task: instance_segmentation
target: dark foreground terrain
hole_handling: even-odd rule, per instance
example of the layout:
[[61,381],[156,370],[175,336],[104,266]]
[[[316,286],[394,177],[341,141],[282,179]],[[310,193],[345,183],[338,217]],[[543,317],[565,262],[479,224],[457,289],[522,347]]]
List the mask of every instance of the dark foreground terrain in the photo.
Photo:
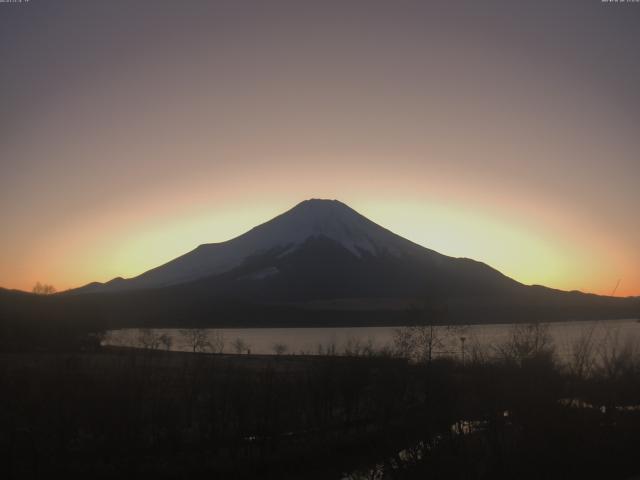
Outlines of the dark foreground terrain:
[[561,368],[555,363],[552,350],[532,337],[526,345],[514,337],[514,341],[500,349],[500,355],[487,358],[480,352],[469,352],[466,361],[420,359],[412,362],[389,355],[301,357],[284,355],[271,357],[175,353],[152,350],[102,349],[92,352],[21,352],[0,354],[0,453],[3,478],[122,478],[353,478],[539,479],[590,478],[626,479],[640,473],[637,456],[640,439],[640,364],[630,348],[608,348],[596,365],[578,349],[574,360]]

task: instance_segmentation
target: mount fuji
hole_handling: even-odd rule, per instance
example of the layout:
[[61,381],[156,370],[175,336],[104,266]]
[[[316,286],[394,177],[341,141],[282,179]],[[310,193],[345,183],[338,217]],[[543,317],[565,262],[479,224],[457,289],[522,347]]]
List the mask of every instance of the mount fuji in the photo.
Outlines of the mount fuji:
[[203,245],[167,263],[129,279],[117,278],[105,283],[94,283],[56,295],[58,301],[90,316],[123,326],[140,325],[277,326],[404,324],[418,321],[427,309],[438,311],[439,321],[464,322],[468,323],[529,320],[559,320],[601,318],[629,318],[638,312],[637,300],[608,297],[524,285],[483,263],[469,259],[449,257],[414,243],[378,225],[338,200],[305,200],[283,214],[229,241]]
[[[93,283],[74,291],[74,293],[127,291],[168,287],[191,283],[225,275],[225,279],[240,282],[274,280],[279,277],[295,277],[298,282],[301,276],[319,277],[328,284],[324,288],[343,282],[345,275],[350,277],[357,271],[381,270],[380,274],[392,275],[395,283],[406,284],[408,279],[423,280],[426,285],[442,282],[450,287],[455,283],[464,284],[466,290],[486,291],[488,287],[515,287],[519,284],[487,266],[475,261],[448,257],[414,243],[376,224],[341,202],[334,200],[311,199],[300,203],[288,211],[234,239],[221,243],[205,244],[169,262],[130,279],[117,278],[105,283]],[[357,283],[373,283],[370,277],[352,278],[354,289],[359,290]],[[388,291],[389,279],[382,276],[376,280]],[[329,279],[326,274],[333,270],[337,276]],[[401,279],[403,272],[408,278]],[[310,291],[308,297],[315,297]]]

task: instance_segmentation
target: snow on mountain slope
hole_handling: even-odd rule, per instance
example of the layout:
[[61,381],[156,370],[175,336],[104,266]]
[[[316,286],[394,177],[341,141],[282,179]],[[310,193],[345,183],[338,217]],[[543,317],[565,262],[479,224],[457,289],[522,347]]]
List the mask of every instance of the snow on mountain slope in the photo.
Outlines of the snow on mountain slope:
[[292,252],[307,239],[315,237],[327,237],[337,242],[356,256],[388,254],[398,256],[411,255],[417,251],[437,254],[405,239],[374,223],[339,201],[313,199],[304,201],[288,211],[238,237],[225,242],[201,245],[194,250],[171,261],[131,279],[99,285],[91,284],[91,291],[117,291],[135,289],[160,287],[178,284],[225,272],[239,266],[247,257],[278,248],[282,250],[282,255]]

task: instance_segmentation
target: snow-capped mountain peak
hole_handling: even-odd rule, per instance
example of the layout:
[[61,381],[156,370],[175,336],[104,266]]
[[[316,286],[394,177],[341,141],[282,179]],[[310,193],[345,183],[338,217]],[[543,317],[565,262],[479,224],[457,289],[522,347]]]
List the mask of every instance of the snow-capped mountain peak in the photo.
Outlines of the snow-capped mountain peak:
[[225,242],[201,245],[192,251],[169,262],[133,278],[112,283],[92,285],[91,291],[114,290],[123,290],[160,287],[182,283],[213,275],[220,274],[239,266],[247,257],[280,248],[283,255],[294,251],[309,239],[323,237],[338,243],[357,257],[383,254],[400,255],[408,253],[417,248],[424,249],[376,224],[338,200],[311,199],[302,202],[286,212],[267,222],[262,224],[235,238]]
[[407,241],[374,223],[343,203],[336,200],[311,199],[302,202],[290,210],[268,222],[253,229],[244,235],[253,237],[257,242],[263,242],[268,248],[279,245],[297,245],[312,237],[324,236],[339,243],[357,256],[361,256],[363,252],[375,254],[385,251],[392,253],[398,253],[406,247]]

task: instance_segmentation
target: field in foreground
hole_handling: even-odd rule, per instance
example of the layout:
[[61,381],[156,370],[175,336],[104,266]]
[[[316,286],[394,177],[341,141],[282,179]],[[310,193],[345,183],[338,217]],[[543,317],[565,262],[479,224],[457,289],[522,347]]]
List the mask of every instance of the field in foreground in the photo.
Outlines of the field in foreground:
[[635,353],[625,350],[614,351],[599,367],[576,361],[571,367],[557,367],[549,350],[506,351],[499,360],[470,357],[465,364],[446,359],[414,362],[382,356],[355,357],[281,356],[273,357],[196,354],[120,349],[81,353],[17,353],[1,355],[0,388],[6,394],[0,397],[0,449],[7,478],[37,478],[56,474],[73,477],[114,478],[185,478],[211,474],[218,478],[465,478],[628,478],[640,472],[635,458],[640,438],[640,364]]

